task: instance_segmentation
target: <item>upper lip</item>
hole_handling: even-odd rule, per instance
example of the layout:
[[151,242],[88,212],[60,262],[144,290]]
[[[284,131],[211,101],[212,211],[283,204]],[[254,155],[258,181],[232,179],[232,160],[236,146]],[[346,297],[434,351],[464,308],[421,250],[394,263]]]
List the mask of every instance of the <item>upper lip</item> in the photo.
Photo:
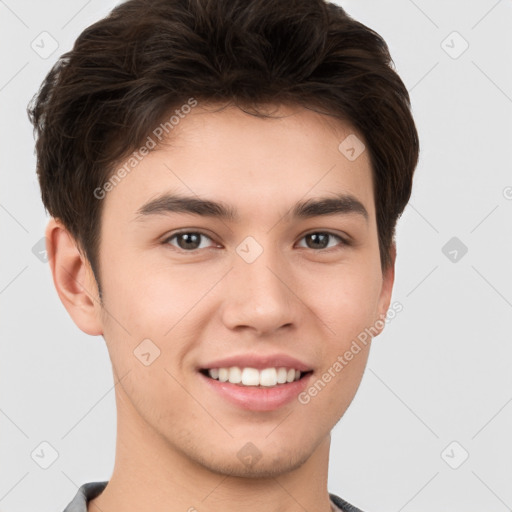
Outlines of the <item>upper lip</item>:
[[262,370],[262,369],[275,367],[276,368],[283,367],[289,369],[293,368],[302,372],[312,371],[312,368],[303,362],[295,358],[285,354],[256,355],[244,354],[240,354],[216,360],[201,366],[200,369],[228,368],[233,367],[245,368],[248,367]]

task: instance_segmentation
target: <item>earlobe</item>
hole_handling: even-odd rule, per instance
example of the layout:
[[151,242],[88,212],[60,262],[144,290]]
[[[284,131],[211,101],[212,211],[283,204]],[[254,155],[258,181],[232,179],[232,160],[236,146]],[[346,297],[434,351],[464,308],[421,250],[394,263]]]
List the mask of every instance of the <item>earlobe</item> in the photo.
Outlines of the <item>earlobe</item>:
[[380,334],[384,328],[388,310],[390,306],[393,287],[395,274],[396,246],[394,241],[390,250],[390,263],[383,273],[382,285],[378,308],[378,319],[376,322]]
[[103,330],[101,319],[101,307],[99,299],[97,286],[88,261],[79,251],[75,241],[63,225],[58,219],[51,218],[45,230],[48,259],[55,287],[61,301],[76,325],[84,332],[90,335],[103,335]]

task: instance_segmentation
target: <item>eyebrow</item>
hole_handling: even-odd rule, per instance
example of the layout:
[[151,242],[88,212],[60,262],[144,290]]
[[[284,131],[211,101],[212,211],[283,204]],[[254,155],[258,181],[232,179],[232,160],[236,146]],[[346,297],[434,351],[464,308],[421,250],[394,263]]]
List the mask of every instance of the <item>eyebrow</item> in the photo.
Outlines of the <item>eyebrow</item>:
[[[136,211],[135,221],[143,221],[153,216],[174,213],[185,213],[221,219],[232,222],[238,222],[240,218],[235,208],[227,204],[197,197],[166,193],[146,203]],[[368,222],[369,215],[365,207],[357,198],[350,194],[336,194],[332,196],[316,198],[297,202],[283,217],[303,219],[321,216],[340,214],[346,215],[351,214],[359,214]]]

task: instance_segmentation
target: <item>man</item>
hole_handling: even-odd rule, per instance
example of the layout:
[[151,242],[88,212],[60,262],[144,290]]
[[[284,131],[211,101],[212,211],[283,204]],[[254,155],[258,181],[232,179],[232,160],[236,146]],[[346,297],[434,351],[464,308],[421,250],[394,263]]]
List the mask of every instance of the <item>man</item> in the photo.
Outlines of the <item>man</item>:
[[29,110],[37,135],[38,172],[44,205],[52,216],[46,230],[48,256],[56,290],[73,321],[85,333],[104,336],[116,381],[117,440],[114,470],[110,481],[84,483],[65,512],[200,511],[302,511],[359,510],[327,490],[330,432],[349,407],[363,375],[372,338],[383,329],[394,282],[395,225],[409,199],[419,146],[406,88],[394,70],[386,44],[376,33],[349,17],[339,6],[318,0],[220,0],[128,0],[80,35],[72,51],[64,55],[50,72]]

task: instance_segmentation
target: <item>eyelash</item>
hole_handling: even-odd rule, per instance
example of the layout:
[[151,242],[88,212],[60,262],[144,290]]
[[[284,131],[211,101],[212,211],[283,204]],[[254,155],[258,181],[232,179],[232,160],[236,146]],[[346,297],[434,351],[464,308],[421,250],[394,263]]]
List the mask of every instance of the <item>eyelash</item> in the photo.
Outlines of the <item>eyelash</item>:
[[[340,243],[338,246],[322,249],[311,249],[312,251],[319,252],[330,252],[344,246],[351,246],[350,242],[339,235],[328,231],[312,231],[302,236],[301,241],[308,236],[316,234],[328,235],[330,237],[338,239]],[[189,234],[194,234],[199,235],[213,241],[211,237],[205,233],[200,231],[193,231],[182,231],[174,233],[161,242],[165,245],[172,245],[169,242],[180,235]],[[172,247],[182,253],[195,253],[202,249],[197,248],[190,250],[186,250],[176,246]],[[307,247],[302,247],[307,249]]]

